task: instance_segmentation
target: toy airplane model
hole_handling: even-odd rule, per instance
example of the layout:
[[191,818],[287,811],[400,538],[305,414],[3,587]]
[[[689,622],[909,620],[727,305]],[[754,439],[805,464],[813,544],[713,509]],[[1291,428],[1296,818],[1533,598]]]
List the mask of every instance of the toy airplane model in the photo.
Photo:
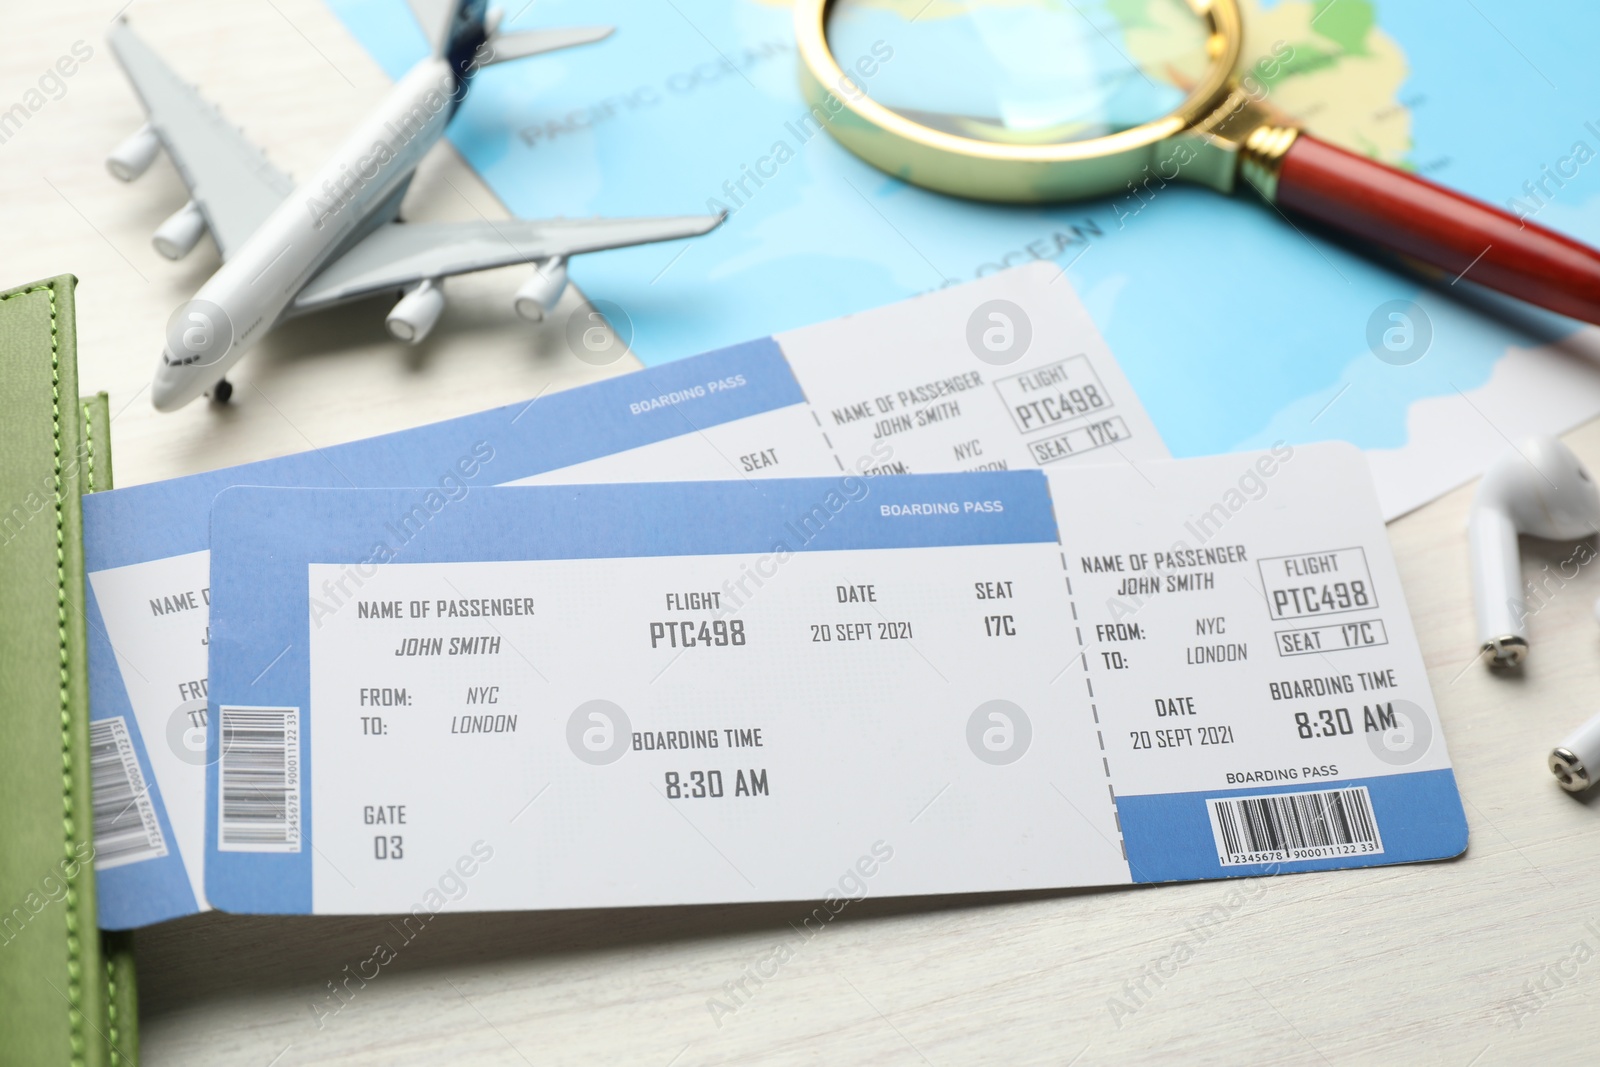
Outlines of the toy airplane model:
[[442,136],[480,67],[601,40],[611,32],[609,26],[498,34],[499,12],[486,12],[485,0],[411,0],[412,10],[432,38],[433,52],[399,81],[374,114],[359,126],[325,165],[297,187],[119,20],[109,33],[109,43],[142,100],[149,122],[108,156],[107,167],[120,180],[132,181],[146,171],[161,148],[172,158],[192,198],[156,230],[152,242],[159,253],[174,261],[190,252],[209,229],[225,262],[174,315],[151,389],[157,410],[172,411],[206,392],[223,403],[233,391],[223,375],[282,318],[317,311],[386,290],[402,294],[385,321],[393,337],[419,343],[435,325],[444,307],[442,278],[522,262],[533,263],[536,273],[512,298],[518,315],[535,322],[554,306],[567,284],[566,258],[573,254],[701,235],[719,225],[720,215],[625,219],[521,220],[406,224],[398,212],[419,161]]

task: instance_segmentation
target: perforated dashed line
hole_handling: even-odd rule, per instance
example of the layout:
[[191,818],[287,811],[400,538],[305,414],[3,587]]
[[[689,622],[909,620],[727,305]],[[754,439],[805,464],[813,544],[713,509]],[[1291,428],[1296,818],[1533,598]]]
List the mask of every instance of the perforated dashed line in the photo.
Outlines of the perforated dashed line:
[[841,472],[848,473],[848,469],[840,457],[823,425],[825,425],[807,398],[805,402],[827,450],[834,460],[836,465]]
[[[1118,844],[1125,862],[1127,858],[1126,842],[1123,837],[1117,801],[1106,751],[1103,731],[1099,728],[1100,720],[1092,680],[1088,675],[1087,657],[1080,625],[1074,625],[1074,630],[1080,650],[1080,662],[1084,672],[1084,680],[1092,714],[1097,727],[1096,736],[1102,756],[1102,766],[1113,808],[1113,814],[1118,836]],[[1071,571],[1064,551],[1058,554],[1064,571]],[[1075,600],[1069,599],[1069,606],[1075,623],[1078,618]],[[1073,596],[1072,582],[1069,572],[1065,579],[1069,598]]]

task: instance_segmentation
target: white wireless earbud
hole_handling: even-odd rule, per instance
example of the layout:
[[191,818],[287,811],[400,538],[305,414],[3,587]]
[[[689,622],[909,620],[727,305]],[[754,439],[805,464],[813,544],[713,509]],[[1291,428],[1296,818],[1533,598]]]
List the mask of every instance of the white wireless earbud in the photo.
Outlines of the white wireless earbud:
[[1481,482],[1469,516],[1469,533],[1480,647],[1491,655],[1492,666],[1517,666],[1527,653],[1526,606],[1518,546],[1518,533],[1556,540],[1577,540],[1600,532],[1600,491],[1575,455],[1555,437],[1543,436],[1530,439],[1520,448],[1506,452],[1489,467]]
[[1595,716],[1580,727],[1550,753],[1548,765],[1562,787],[1571,792],[1580,792],[1590,787],[1600,772],[1600,716]]

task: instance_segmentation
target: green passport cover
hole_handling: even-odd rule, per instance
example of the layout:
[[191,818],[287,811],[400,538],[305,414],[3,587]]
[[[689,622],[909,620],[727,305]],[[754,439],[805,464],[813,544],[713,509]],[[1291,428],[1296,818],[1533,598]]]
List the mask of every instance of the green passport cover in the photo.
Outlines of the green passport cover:
[[137,1061],[137,1017],[131,941],[125,936],[102,936],[97,927],[91,827],[84,579],[80,495],[110,487],[109,415],[105,394],[79,401],[77,383],[73,277],[63,276],[0,293],[0,587],[6,590],[6,610],[0,617],[0,909],[0,1064],[132,1065]]

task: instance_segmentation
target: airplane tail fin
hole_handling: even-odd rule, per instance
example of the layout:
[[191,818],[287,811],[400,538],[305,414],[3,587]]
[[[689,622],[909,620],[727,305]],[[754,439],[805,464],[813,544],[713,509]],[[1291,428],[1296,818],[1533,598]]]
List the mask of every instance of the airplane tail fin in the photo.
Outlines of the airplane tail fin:
[[487,0],[408,0],[414,15],[427,37],[434,56],[454,58],[460,55],[470,57],[488,36],[487,23]]
[[[611,27],[581,27],[499,34],[497,30],[502,11],[488,8],[488,0],[409,0],[410,7],[426,34],[435,55],[450,60],[455,69],[464,70],[475,59],[478,67],[599,41],[613,32]],[[488,41],[490,48],[481,47]]]

